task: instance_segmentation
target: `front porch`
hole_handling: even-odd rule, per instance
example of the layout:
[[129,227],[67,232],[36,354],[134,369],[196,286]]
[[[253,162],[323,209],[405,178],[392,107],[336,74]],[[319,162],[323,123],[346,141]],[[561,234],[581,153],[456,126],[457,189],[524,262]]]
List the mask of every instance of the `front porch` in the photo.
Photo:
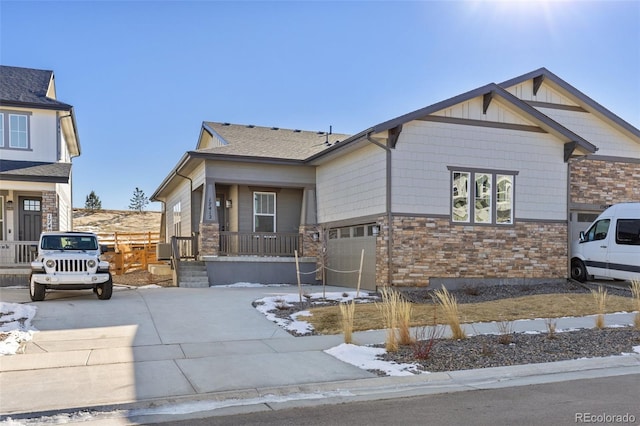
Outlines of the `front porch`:
[[[215,231],[216,226],[212,226],[207,230],[213,234],[207,236],[197,235],[190,237],[172,237],[172,263],[174,270],[174,281],[179,287],[185,279],[181,274],[184,270],[187,262],[204,262],[208,282],[203,282],[195,285],[192,281],[189,286],[200,286],[227,285],[240,282],[270,284],[294,284],[298,282],[298,271],[300,275],[300,282],[306,284],[317,284],[316,256],[304,256],[304,234],[280,233]],[[210,245],[211,241],[218,241],[214,251]],[[204,252],[200,251],[204,243]]]

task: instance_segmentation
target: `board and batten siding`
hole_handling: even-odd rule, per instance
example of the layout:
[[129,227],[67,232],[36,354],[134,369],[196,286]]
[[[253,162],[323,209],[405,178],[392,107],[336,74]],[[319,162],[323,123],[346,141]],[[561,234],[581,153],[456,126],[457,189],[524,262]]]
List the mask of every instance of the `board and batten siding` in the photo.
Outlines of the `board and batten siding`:
[[552,87],[544,81],[534,96],[533,91],[533,80],[529,80],[507,88],[506,89],[507,91],[520,99],[527,101],[536,101],[568,106],[578,106],[580,105]]
[[518,172],[515,181],[515,219],[566,220],[567,167],[563,160],[563,144],[550,134],[505,129],[434,122],[422,122],[414,121],[405,125],[392,156],[392,183],[393,211],[410,214],[450,215],[451,192],[450,173],[447,166],[486,170],[505,170]]
[[321,223],[343,220],[352,218],[384,213],[386,202],[386,152],[381,148],[371,144],[355,151],[344,155],[326,164],[317,167],[316,173],[318,220]]
[[587,112],[571,111],[549,108],[536,108],[541,112],[598,147],[598,151],[594,155],[631,158],[640,159],[640,143],[632,139],[597,117],[593,114]]

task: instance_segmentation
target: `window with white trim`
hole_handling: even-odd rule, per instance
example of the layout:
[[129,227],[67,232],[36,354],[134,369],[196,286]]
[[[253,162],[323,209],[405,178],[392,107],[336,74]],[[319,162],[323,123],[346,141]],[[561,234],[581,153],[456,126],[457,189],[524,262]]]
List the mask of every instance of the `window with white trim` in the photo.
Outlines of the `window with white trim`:
[[451,219],[453,223],[510,225],[514,223],[514,203],[513,192],[516,172],[469,170],[451,169]]
[[4,114],[2,113],[0,113],[0,147],[4,147],[5,146],[4,139],[5,141],[4,132]]
[[254,192],[254,221],[253,232],[276,232],[276,193],[272,192]]
[[28,116],[20,114],[9,114],[9,147],[12,148],[25,149],[29,148],[28,141]]

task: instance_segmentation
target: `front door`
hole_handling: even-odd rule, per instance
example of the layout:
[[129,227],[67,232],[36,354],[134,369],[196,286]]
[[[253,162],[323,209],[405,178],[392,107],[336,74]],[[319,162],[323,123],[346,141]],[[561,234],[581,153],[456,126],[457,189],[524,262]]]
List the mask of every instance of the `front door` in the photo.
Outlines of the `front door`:
[[19,230],[18,239],[21,241],[38,241],[42,228],[42,214],[41,209],[42,201],[42,197],[19,197]]

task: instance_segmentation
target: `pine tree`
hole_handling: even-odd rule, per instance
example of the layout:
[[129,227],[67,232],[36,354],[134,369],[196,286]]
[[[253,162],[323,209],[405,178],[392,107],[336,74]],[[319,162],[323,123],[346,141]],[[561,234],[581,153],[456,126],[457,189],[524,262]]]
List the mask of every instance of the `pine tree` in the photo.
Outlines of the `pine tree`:
[[134,192],[133,197],[130,201],[129,209],[139,211],[137,212],[142,212],[146,206],[150,202],[146,196],[143,191],[136,187]]
[[90,194],[86,197],[85,205],[85,209],[92,210],[100,210],[102,209],[101,202],[99,198],[92,189]]

